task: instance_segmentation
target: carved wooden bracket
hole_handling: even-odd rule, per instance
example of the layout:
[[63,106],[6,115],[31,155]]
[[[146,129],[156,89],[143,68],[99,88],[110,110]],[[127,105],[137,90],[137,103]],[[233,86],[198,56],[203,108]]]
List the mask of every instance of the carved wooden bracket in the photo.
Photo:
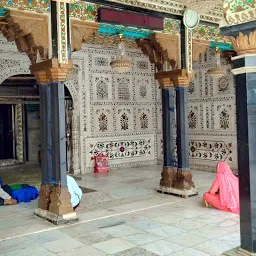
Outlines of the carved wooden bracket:
[[68,64],[59,64],[58,59],[50,59],[45,61],[31,65],[30,68],[31,71],[34,75],[36,79],[38,84],[42,84],[43,85],[48,84],[52,82],[62,82],[66,81],[68,70],[72,68],[72,60],[71,62],[70,60]]
[[0,30],[7,39],[9,41],[15,41],[19,51],[27,53],[32,63],[36,63],[37,53],[38,51],[42,59],[48,59],[48,15],[41,14],[37,14],[23,11],[15,10],[11,10],[5,14],[5,20],[7,24],[0,24]]
[[188,87],[190,82],[191,77],[185,69],[175,69],[177,70],[166,71],[162,71],[155,74],[155,77],[158,81],[162,89],[173,87]]
[[84,42],[88,42],[92,38],[93,34],[97,32],[98,28],[98,23],[93,22],[83,21],[75,19],[71,19],[72,35],[72,51],[78,51],[81,49],[83,41]]
[[171,68],[176,69],[180,67],[180,56],[179,35],[170,34],[156,33],[155,36],[156,43],[160,43],[159,44],[164,52],[165,51],[167,53],[167,57],[170,62],[171,63],[175,63],[175,66]]
[[203,54],[209,49],[210,45],[210,41],[206,40],[198,39],[193,39],[192,52],[193,61],[195,62],[199,61],[200,55]]
[[151,63],[155,64],[158,70],[159,71],[163,71],[163,66],[165,61],[167,61],[172,65],[173,69],[177,68],[179,65],[180,60],[179,49],[179,40],[177,35],[170,35],[157,33],[155,34],[150,36],[149,39],[140,39],[136,40],[136,42],[138,46],[142,51],[145,55],[149,57]]

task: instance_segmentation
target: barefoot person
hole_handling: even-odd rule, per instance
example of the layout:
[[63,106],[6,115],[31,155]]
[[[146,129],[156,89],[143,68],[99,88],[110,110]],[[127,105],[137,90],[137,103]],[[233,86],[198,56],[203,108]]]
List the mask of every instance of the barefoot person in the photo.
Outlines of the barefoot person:
[[12,205],[17,204],[17,200],[12,198],[12,193],[11,188],[7,185],[2,186],[2,181],[0,177],[0,206],[5,205]]
[[210,192],[205,193],[203,198],[204,198],[205,207],[212,206],[220,210],[231,212],[239,214],[240,210],[239,199],[239,183],[238,179],[232,172],[228,164],[224,162],[219,162],[217,165],[217,174],[215,179],[209,191]]

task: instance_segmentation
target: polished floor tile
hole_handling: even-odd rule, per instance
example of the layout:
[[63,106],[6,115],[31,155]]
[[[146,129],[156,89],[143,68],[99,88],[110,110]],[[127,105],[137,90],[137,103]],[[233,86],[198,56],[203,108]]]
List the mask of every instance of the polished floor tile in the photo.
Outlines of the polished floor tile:
[[166,226],[162,223],[158,222],[148,219],[143,219],[145,220],[136,221],[138,222],[129,223],[129,225],[134,227],[135,228],[143,230],[148,230],[161,227]]
[[120,252],[131,248],[135,247],[137,246],[133,244],[118,238],[116,238],[106,241],[90,245],[97,249],[102,251],[108,254],[112,254]]
[[170,255],[175,256],[211,256],[213,255],[209,254],[196,250],[192,248],[188,248],[186,249],[185,249],[177,253],[171,254],[169,255],[172,256]]
[[70,250],[56,254],[59,256],[104,256],[107,254],[97,249],[87,245],[82,247]]
[[47,242],[42,244],[42,246],[51,252],[56,253],[62,252],[65,251],[77,248],[84,246],[84,244],[80,242],[75,239],[71,238],[64,238],[66,239],[62,239],[54,241]]
[[130,235],[141,232],[141,230],[137,229],[134,228],[126,225],[119,225],[117,226],[105,228],[102,228],[101,230],[106,233],[112,235],[114,237],[121,237]]
[[156,235],[162,237],[169,237],[173,235],[178,235],[184,232],[185,230],[178,228],[177,228],[173,226],[166,225],[164,226],[159,228],[149,229],[146,231],[148,232]]
[[184,247],[180,245],[164,240],[160,240],[149,244],[144,245],[141,247],[156,254],[162,256],[168,255],[182,250]]
[[133,235],[122,237],[122,239],[137,245],[141,245],[145,244],[159,240],[163,239],[162,238],[161,236],[154,235],[146,232],[144,233],[138,233]]
[[189,233],[183,233],[181,234],[172,236],[167,238],[167,240],[177,244],[179,244],[185,247],[191,247],[197,244],[203,243],[203,242],[207,241],[207,238],[205,238]]

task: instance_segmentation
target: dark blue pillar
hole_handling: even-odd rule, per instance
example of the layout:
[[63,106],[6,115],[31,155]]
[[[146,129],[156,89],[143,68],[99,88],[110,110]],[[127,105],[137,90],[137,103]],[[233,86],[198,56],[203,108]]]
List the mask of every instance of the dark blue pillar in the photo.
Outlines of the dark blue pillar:
[[174,89],[172,88],[168,88],[166,89],[162,89],[162,116],[163,120],[162,124],[163,128],[163,151],[164,163],[164,167],[175,167],[175,163],[174,152],[175,151],[174,144],[174,110],[175,106],[174,105],[174,97],[173,93]]
[[51,187],[53,186],[55,179],[55,175],[53,167],[52,146],[51,122],[52,117],[51,100],[51,89],[49,85],[39,85],[40,101],[40,122],[41,144],[41,155],[40,153],[41,160],[41,164],[42,182],[40,190],[40,196],[38,206],[40,209],[47,210],[49,209]]
[[[256,72],[250,73],[246,73],[246,67],[243,72],[235,76],[236,84],[236,108],[237,130],[238,166],[239,180],[240,202],[240,222],[241,244],[241,248],[251,253],[256,253]],[[256,56],[250,57],[243,57],[236,60],[232,63],[234,68],[242,68],[247,65],[252,66],[256,64]]]
[[177,170],[173,187],[173,193],[182,196],[187,197],[199,194],[198,193],[192,179],[192,174],[190,169],[189,156],[189,144],[188,109],[188,87],[190,80],[190,78],[185,70],[180,70],[173,74],[173,79],[176,89],[176,108],[177,136],[176,140],[177,146],[177,155],[178,159]]
[[66,177],[67,175],[66,152],[66,137],[65,114],[65,102],[64,83],[62,82],[50,83],[51,91],[51,104],[52,114],[51,112],[52,117],[51,126],[52,140],[53,162],[53,166],[55,175],[55,179],[57,184],[61,184],[62,189],[63,188],[67,187],[67,181]]
[[168,192],[167,190],[173,186],[173,180],[176,170],[175,154],[174,139],[174,107],[175,109],[174,102],[174,88],[171,87],[167,88],[162,88],[162,116],[163,138],[163,161],[164,159],[163,170],[161,176],[160,185],[159,190],[163,192]]
[[256,253],[256,71],[256,50],[252,47],[255,37],[252,33],[255,33],[255,21],[242,24],[231,26],[221,28],[221,32],[225,35],[234,37],[236,40],[232,41],[234,48],[238,55],[232,59],[233,63],[233,67],[232,71],[235,76],[236,90],[236,113],[237,135],[238,164],[239,186],[240,210],[240,224],[241,246],[238,251],[240,255],[252,255]]
[[185,171],[190,169],[189,160],[189,144],[188,123],[188,88],[186,87],[177,87],[176,90],[176,110],[177,132],[177,144],[178,166],[178,170]]
[[42,184],[44,185],[48,185],[53,184],[54,180],[53,166],[52,149],[51,123],[51,99],[50,86],[48,85],[40,85],[39,89],[40,93],[40,120],[41,126],[40,130],[41,134],[41,164],[42,180]]

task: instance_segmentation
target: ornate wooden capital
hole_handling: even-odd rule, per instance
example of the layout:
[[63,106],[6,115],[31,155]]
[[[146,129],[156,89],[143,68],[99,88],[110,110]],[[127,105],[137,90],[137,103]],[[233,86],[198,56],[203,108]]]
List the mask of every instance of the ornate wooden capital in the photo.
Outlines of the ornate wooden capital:
[[159,72],[155,74],[155,78],[158,82],[160,86],[161,89],[172,88],[174,87],[174,84],[172,80],[171,81],[170,71],[162,71],[164,72]]
[[31,65],[30,68],[31,72],[34,74],[38,84],[48,84],[52,82],[63,82],[67,79],[68,70],[72,68],[72,63],[70,60],[68,64],[60,64],[57,59],[51,59],[42,62]]
[[37,52],[39,52],[42,59],[48,59],[48,51],[49,47],[48,42],[48,16],[43,14],[38,14],[17,10],[11,10],[6,13],[4,17],[7,24],[0,24],[0,29],[8,41],[15,41],[19,51],[27,53],[32,63],[36,63]]
[[188,87],[190,82],[191,77],[185,69],[178,69],[176,70],[160,72],[156,73],[155,77],[158,81],[162,89],[163,88],[170,88],[174,86],[177,87]]
[[188,87],[190,82],[191,77],[190,74],[188,74],[187,70],[183,69],[180,69],[171,71],[170,70],[171,74],[171,78],[176,88],[177,87]]
[[72,50],[74,51],[78,51],[81,49],[83,41],[84,42],[88,42],[92,38],[93,34],[97,32],[98,28],[98,23],[85,21],[75,19],[71,19],[71,25],[72,31],[71,29],[72,35]]
[[201,54],[203,54],[208,50],[210,45],[210,41],[206,40],[198,39],[193,39],[192,44],[193,42],[192,53],[193,61],[196,62],[199,60]]
[[239,32],[239,34],[236,38],[232,37],[231,36],[231,41],[233,45],[234,50],[236,51],[238,55],[249,54],[256,53],[256,29],[249,34],[249,36],[244,34],[241,32]]

